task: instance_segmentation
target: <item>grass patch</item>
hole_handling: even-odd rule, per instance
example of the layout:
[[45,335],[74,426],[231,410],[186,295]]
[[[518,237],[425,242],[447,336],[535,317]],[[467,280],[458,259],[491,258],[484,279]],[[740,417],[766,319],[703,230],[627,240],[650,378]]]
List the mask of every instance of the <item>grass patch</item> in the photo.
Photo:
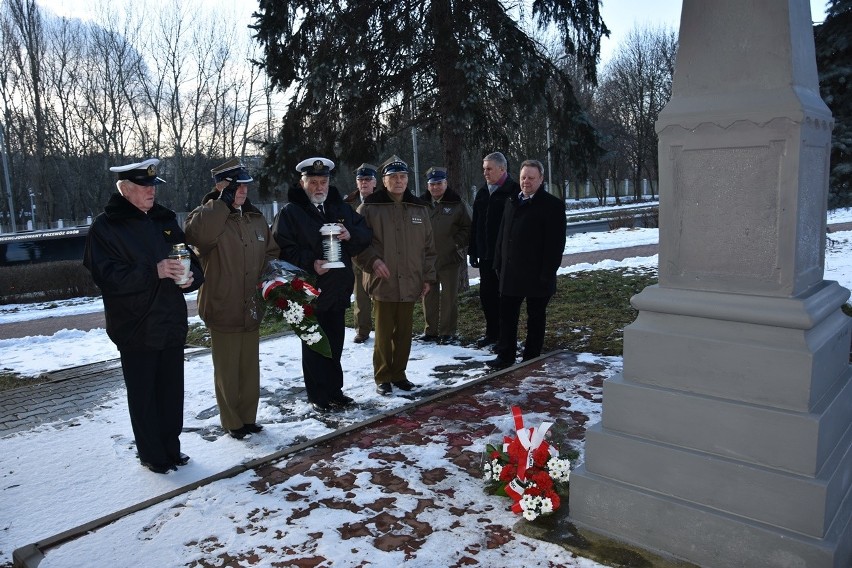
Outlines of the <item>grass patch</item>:
[[[656,271],[638,272],[633,268],[582,272],[559,276],[557,280],[557,291],[549,303],[547,311],[547,328],[543,352],[565,349],[581,352],[620,356],[623,349],[622,335],[624,327],[635,319],[637,312],[629,304],[630,298],[644,288],[657,282]],[[462,344],[473,344],[484,332],[485,324],[479,301],[478,285],[460,294],[458,334]],[[196,346],[210,347],[209,332],[202,322],[190,326],[187,343]],[[286,331],[289,326],[267,314],[261,325],[259,334],[263,337]],[[413,330],[414,335],[422,334],[425,326],[422,307],[419,303],[415,306]],[[526,308],[522,305],[519,329],[519,341],[524,341],[526,333]],[[354,322],[351,306],[345,313],[346,327],[353,327]]]
[[[211,340],[210,333],[204,323],[195,323],[190,325],[187,336],[186,344],[198,347],[202,347],[211,348]],[[281,320],[277,320],[271,316],[267,315],[261,323],[259,331],[261,337],[265,337],[286,331],[290,328]]]
[[38,384],[48,382],[48,379],[44,377],[34,377],[22,376],[19,374],[6,371],[0,371],[0,391],[4,391]]
[[[547,327],[543,352],[565,349],[573,351],[620,356],[623,350],[623,328],[636,318],[638,312],[630,306],[629,299],[646,287],[657,283],[657,271],[653,269],[643,272],[632,269],[587,271],[559,276],[557,280],[557,291],[547,307]],[[471,344],[484,334],[485,323],[479,300],[477,286],[460,294],[458,334],[462,344]],[[414,315],[414,335],[424,332],[423,307],[416,305]],[[524,304],[521,309],[519,328],[519,341],[524,341],[526,334],[526,309]],[[351,308],[347,312],[347,326],[353,327]]]

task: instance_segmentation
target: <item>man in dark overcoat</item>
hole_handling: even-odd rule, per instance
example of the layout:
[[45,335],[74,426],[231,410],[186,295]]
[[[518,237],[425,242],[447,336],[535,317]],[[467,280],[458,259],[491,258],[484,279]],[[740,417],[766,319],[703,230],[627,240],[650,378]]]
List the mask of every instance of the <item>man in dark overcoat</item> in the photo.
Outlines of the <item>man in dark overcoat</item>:
[[550,299],[556,290],[556,273],[561,263],[566,240],[566,216],[564,202],[542,189],[544,168],[538,160],[526,160],[521,164],[520,181],[521,191],[507,200],[497,240],[494,263],[494,269],[499,276],[500,310],[500,334],[495,350],[497,357],[487,363],[493,368],[503,368],[514,365],[521,303],[525,300],[527,305],[527,334],[522,357],[526,360],[538,357],[543,347],[546,322],[546,309]]
[[[348,407],[355,402],[343,393],[343,373],[341,362],[345,332],[345,312],[349,305],[354,283],[352,258],[370,245],[372,233],[362,217],[344,202],[338,190],[330,184],[330,176],[335,164],[330,160],[321,156],[302,160],[295,169],[302,174],[298,185],[292,185],[288,193],[288,202],[274,220],[272,226],[273,237],[281,249],[280,258],[318,277],[315,284],[321,293],[314,303],[314,312],[318,322],[328,338],[331,348],[332,358],[326,358],[302,342],[302,367],[308,400],[315,411],[323,413]],[[338,268],[324,268],[323,236],[319,231],[324,224],[337,224],[341,231],[338,237],[341,247],[340,261],[345,265]]]
[[501,152],[492,152],[483,159],[483,173],[486,184],[477,191],[472,208],[472,223],[468,253],[470,265],[479,269],[480,280],[479,295],[486,324],[485,334],[475,342],[478,347],[486,347],[496,343],[499,336],[499,293],[498,274],[493,268],[497,237],[501,224],[506,202],[509,197],[520,192],[519,184],[507,173],[508,161]]
[[155,473],[164,474],[188,462],[190,458],[181,452],[179,438],[183,424],[184,382],[184,347],[188,330],[187,309],[184,294],[198,289],[204,281],[202,268],[193,253],[191,260],[191,273],[184,283],[184,268],[180,260],[169,258],[173,245],[185,243],[185,236],[177,222],[175,213],[155,201],[156,187],[165,182],[157,174],[158,159],[152,158],[141,162],[109,168],[118,175],[117,192],[111,196],[102,213],[95,218],[87,236],[83,262],[102,293],[108,337],[118,347],[127,394],[128,406],[138,456],[143,466]]

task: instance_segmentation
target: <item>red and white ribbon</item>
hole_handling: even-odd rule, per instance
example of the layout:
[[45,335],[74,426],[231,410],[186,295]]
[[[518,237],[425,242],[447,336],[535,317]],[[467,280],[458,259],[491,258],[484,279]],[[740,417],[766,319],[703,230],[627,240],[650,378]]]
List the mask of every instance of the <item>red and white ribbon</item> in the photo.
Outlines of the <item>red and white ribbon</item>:
[[263,299],[268,299],[269,295],[274,288],[284,285],[288,283],[283,277],[275,277],[274,279],[264,282],[261,289]]
[[522,413],[519,407],[513,406],[512,411],[516,432],[517,438],[525,451],[525,455],[518,465],[518,471],[517,476],[519,480],[524,481],[526,477],[526,470],[534,465],[534,452],[542,445],[552,454],[551,448],[548,443],[544,441],[545,435],[553,423],[549,422],[544,422],[537,428],[524,428]]

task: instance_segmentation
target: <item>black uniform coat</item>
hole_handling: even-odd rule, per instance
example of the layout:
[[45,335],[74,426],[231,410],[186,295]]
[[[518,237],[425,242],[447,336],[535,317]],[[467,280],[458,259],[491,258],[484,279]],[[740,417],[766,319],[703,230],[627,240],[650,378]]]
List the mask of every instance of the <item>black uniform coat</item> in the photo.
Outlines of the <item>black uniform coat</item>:
[[184,345],[188,328],[186,303],[183,294],[199,289],[204,280],[203,273],[197,258],[192,254],[191,268],[194,279],[191,287],[182,290],[171,278],[159,279],[156,264],[169,256],[173,244],[186,242],[184,233],[177,222],[175,213],[155,202],[151,210],[146,214],[116,192],[111,196],[102,213],[94,219],[87,237],[83,262],[101,291],[104,304],[107,334],[120,350],[160,350]]
[[[300,185],[296,184],[289,187],[288,202],[276,216],[272,225],[272,233],[281,250],[280,258],[303,269],[312,275],[317,276],[317,287],[322,292],[313,305],[317,311],[344,310],[349,306],[354,283],[354,274],[352,268],[352,258],[368,246],[372,238],[372,233],[362,217],[343,201],[337,189],[331,185],[324,205],[325,219],[321,215]],[[350,240],[341,242],[341,260],[346,268],[332,268],[322,275],[316,275],[313,261],[324,258],[320,228],[324,223],[342,223],[350,233]]]
[[487,185],[480,188],[475,195],[472,211],[472,223],[468,255],[472,264],[478,263],[487,265],[491,264],[495,256],[496,241],[500,226],[506,200],[513,195],[517,195],[521,190],[517,182],[508,175],[503,184],[496,189],[493,194],[489,194]]
[[540,188],[530,200],[520,201],[517,193],[506,201],[503,219],[498,236],[494,268],[499,276],[500,295],[522,297],[551,297],[556,291],[556,273],[561,263],[566,240],[566,216],[564,202]]

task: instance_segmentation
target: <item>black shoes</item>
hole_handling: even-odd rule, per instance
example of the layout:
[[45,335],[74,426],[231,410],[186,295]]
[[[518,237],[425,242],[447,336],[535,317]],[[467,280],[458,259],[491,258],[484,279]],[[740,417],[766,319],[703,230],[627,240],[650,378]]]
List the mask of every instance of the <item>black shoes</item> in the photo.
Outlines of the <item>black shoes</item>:
[[245,425],[238,429],[232,430],[228,430],[229,435],[234,438],[240,440],[244,439],[250,432]]
[[340,411],[355,405],[354,399],[345,395],[341,392],[328,398],[327,402],[322,403],[314,401],[309,401],[309,403],[316,412],[324,414],[326,413]]
[[353,341],[354,343],[359,344],[364,343],[369,337],[369,333],[365,334],[357,333],[354,338]]
[[416,339],[420,341],[427,342],[438,343],[439,341],[439,337],[435,335],[428,334],[424,334],[417,336]]
[[241,440],[247,436],[247,435],[261,432],[263,430],[263,426],[259,424],[255,423],[246,423],[241,428],[233,430],[227,430],[230,436],[236,439]]
[[492,369],[497,370],[503,369],[514,365],[514,361],[506,359],[500,357],[496,357],[496,358],[486,361],[486,365]]
[[480,338],[475,342],[476,347],[481,348],[487,347],[493,345],[497,343],[497,338],[493,338],[488,336],[484,336]]
[[355,405],[355,400],[341,393],[339,395],[333,396],[329,398],[329,405],[334,408],[341,409],[348,408]]
[[458,337],[453,335],[443,335],[439,337],[438,343],[442,345],[458,345]]
[[190,460],[189,456],[183,453],[179,453],[179,456],[173,460],[175,466],[183,466],[187,464]]
[[144,461],[140,464],[152,472],[159,474],[166,474],[170,471],[176,471],[177,469],[176,465],[161,465],[149,463]]
[[417,387],[415,384],[406,379],[403,380],[390,383],[381,383],[376,385],[376,392],[383,396],[390,396],[393,392],[393,386],[403,391],[410,391]]
[[404,391],[410,391],[417,387],[416,385],[408,380],[405,379],[401,381],[393,382],[392,385],[397,388]]

